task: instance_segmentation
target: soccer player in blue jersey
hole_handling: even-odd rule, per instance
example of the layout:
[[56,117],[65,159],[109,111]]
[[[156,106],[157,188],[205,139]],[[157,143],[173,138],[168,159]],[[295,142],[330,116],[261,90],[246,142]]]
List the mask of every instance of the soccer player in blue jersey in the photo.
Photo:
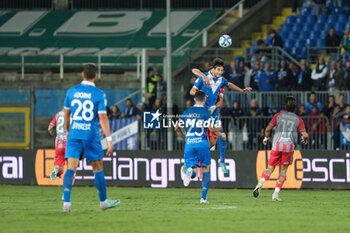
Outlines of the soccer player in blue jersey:
[[[184,177],[184,186],[189,186],[191,179],[196,177],[197,173],[198,162],[200,162],[203,174],[202,183],[202,195],[199,203],[207,204],[208,202],[206,197],[209,188],[210,180],[210,170],[211,158],[209,144],[207,136],[207,128],[216,135],[221,137],[226,141],[226,136],[224,132],[219,132],[221,121],[215,121],[215,119],[211,117],[210,111],[204,107],[206,100],[206,94],[202,91],[196,91],[195,98],[196,104],[192,107],[184,111],[176,125],[175,130],[177,134],[185,139],[185,147],[184,154],[186,170]],[[184,135],[181,130],[182,126],[186,128],[186,134]]]
[[63,191],[64,199],[63,212],[70,212],[71,208],[71,204],[70,200],[71,194],[73,177],[79,162],[80,155],[84,150],[86,159],[91,162],[95,178],[95,185],[98,191],[100,202],[100,209],[103,210],[115,207],[119,205],[121,201],[107,199],[106,184],[103,169],[103,151],[99,137],[98,124],[100,124],[107,139],[107,155],[111,155],[113,151],[112,139],[110,133],[109,123],[106,110],[107,103],[105,93],[96,87],[94,83],[97,75],[97,69],[95,64],[90,63],[85,65],[82,74],[83,80],[80,84],[70,88],[67,92],[64,104],[64,120],[67,137],[66,154],[65,158],[68,160],[68,166],[63,181]]
[[[222,75],[224,72],[224,61],[219,58],[214,58],[213,64],[211,68],[208,72],[204,73],[197,69],[192,69],[193,74],[194,74],[198,77],[195,83],[190,92],[191,95],[195,95],[198,90],[202,90],[207,96],[207,99],[205,103],[204,107],[208,109],[213,117],[219,121],[219,115],[218,108],[220,107],[220,103],[217,101],[219,93],[221,88],[226,86],[231,89],[235,90],[241,93],[244,93],[253,89],[249,87],[242,89],[232,83],[228,82]],[[219,142],[220,158],[219,165],[222,169],[225,174],[229,173],[228,172],[225,162],[226,146],[226,140],[223,140],[222,137],[219,137]],[[216,139],[210,139],[215,142],[214,145],[216,144]],[[223,131],[223,127],[221,130]]]

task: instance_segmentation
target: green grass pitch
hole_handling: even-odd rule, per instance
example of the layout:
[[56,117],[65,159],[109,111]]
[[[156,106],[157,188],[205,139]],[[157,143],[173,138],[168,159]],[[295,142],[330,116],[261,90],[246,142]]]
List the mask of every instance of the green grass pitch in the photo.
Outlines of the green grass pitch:
[[99,210],[97,191],[94,187],[73,187],[72,198],[72,213],[62,213],[61,187],[13,186],[0,186],[0,233],[15,232],[59,233],[74,232],[78,233],[99,232],[189,232],[214,233],[227,232],[291,232],[295,233],[304,232],[350,232],[350,195],[349,191],[282,190],[280,196],[284,202],[271,202],[272,190],[263,190],[259,198],[252,198],[252,190],[210,189],[208,195],[209,205],[199,205],[201,189],[161,189],[139,188],[108,188],[108,197],[121,199],[121,205],[115,209],[111,209],[103,212]]

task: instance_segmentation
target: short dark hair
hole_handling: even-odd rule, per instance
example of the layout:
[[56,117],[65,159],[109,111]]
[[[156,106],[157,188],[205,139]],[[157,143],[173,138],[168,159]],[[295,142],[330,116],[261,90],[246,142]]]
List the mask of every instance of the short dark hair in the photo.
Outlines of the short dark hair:
[[155,70],[151,67],[150,66],[147,70],[147,73],[151,72],[149,71],[153,71]]
[[197,91],[195,95],[195,99],[200,102],[203,102],[205,99],[206,94],[202,91],[198,90],[200,91]]
[[219,66],[223,67],[224,69],[224,65],[225,65],[223,60],[219,58],[215,58],[213,61],[213,68],[215,68]]
[[245,62],[245,66],[250,69],[251,69],[251,64],[247,62],[246,64]]
[[292,96],[287,96],[285,99],[284,103],[285,107],[285,110],[289,112],[295,112],[296,106],[296,99]]
[[272,33],[276,34],[277,33],[275,29],[271,28],[270,28],[268,32],[268,34],[272,34]]
[[95,64],[93,63],[88,63],[86,64],[85,64],[83,69],[84,75],[85,78],[90,80],[94,78],[95,78],[95,77],[97,73],[97,68]]

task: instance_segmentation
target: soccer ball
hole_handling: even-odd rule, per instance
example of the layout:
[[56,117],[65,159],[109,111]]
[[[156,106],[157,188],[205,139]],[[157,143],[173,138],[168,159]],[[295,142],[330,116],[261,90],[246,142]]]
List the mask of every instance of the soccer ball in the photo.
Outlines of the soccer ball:
[[225,47],[225,48],[230,46],[232,44],[232,40],[230,36],[228,35],[222,35],[219,40],[219,44],[221,47]]

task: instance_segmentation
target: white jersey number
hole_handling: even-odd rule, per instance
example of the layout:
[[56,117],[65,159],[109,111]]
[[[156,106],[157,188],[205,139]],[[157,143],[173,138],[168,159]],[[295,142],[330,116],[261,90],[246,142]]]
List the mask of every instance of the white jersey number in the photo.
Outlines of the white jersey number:
[[64,132],[64,118],[62,117],[58,117],[57,121],[57,125],[56,129],[57,133],[61,133],[62,135]]
[[[195,125],[191,125],[191,126],[186,134],[186,136],[193,136],[195,135],[199,137],[203,135],[205,128],[203,127],[201,127],[201,132],[191,132],[194,126]],[[202,120],[202,126],[204,122],[202,119],[201,122]]]
[[94,105],[92,101],[88,100],[83,101],[83,103],[78,99],[74,99],[71,103],[71,105],[72,107],[76,105],[78,105],[76,110],[74,114],[72,119],[74,120],[78,120],[91,121],[94,117],[93,108],[94,110]]

